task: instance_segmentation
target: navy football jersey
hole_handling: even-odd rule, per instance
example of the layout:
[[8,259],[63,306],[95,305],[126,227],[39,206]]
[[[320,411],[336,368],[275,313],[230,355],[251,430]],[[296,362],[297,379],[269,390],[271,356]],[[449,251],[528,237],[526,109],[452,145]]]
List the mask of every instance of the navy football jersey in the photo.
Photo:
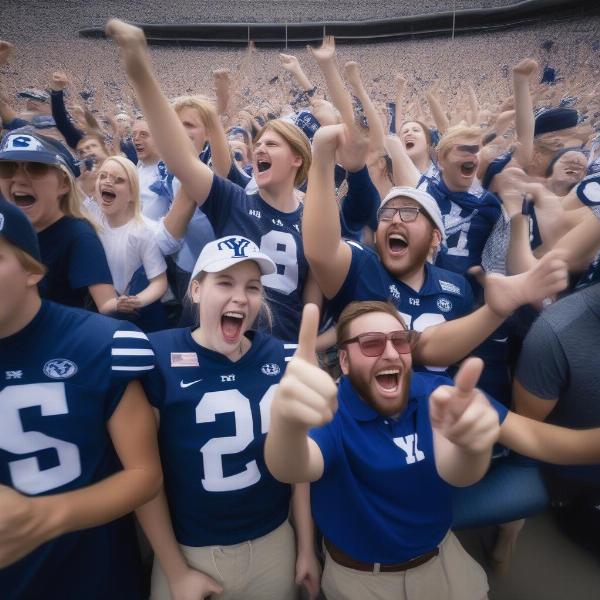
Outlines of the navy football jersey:
[[[0,482],[28,495],[60,494],[99,482],[121,469],[106,426],[116,408],[129,381],[154,368],[154,356],[146,336],[131,324],[88,312],[44,301],[38,314],[25,328],[0,342]],[[3,599],[40,598],[78,599],[139,598],[136,543],[131,521],[128,517],[106,525],[64,535],[43,545],[13,565],[0,570],[0,595]]]
[[286,213],[279,211],[268,204],[257,194],[247,194],[238,186],[214,174],[212,187],[207,200],[201,207],[211,223],[217,238],[229,235],[242,235],[252,240],[266,254],[274,261],[278,272],[261,277],[273,315],[273,335],[281,339],[296,340],[298,336],[301,312],[303,305],[302,292],[308,273],[308,264],[304,255],[301,230],[302,205],[293,213]]
[[271,403],[287,363],[296,347],[259,332],[247,334],[253,342],[249,351],[237,362],[199,345],[193,338],[190,327],[154,333],[149,336],[156,355],[158,370],[151,373],[144,379],[144,386],[151,402],[160,412],[159,438],[166,491],[176,538],[182,544],[195,547],[236,544],[265,535],[280,525],[288,516],[291,487],[275,480],[266,467],[263,454],[264,441],[269,428]]
[[446,243],[436,258],[436,265],[455,272],[464,274],[470,267],[481,264],[481,255],[486,242],[494,226],[502,214],[499,199],[492,193],[482,190],[481,196],[466,192],[451,192],[442,180],[438,181],[431,179],[422,178],[418,186],[433,196],[437,203],[442,214],[446,236]]
[[[428,327],[464,316],[472,311],[474,303],[471,287],[466,279],[462,276],[427,263],[425,265],[426,275],[422,288],[417,291],[404,284],[387,271],[376,251],[354,242],[348,242],[352,251],[351,265],[347,277],[338,293],[331,301],[330,308],[336,320],[346,305],[353,301],[371,300],[392,301],[399,311],[409,329],[422,331]],[[443,368],[428,367],[430,370],[443,371]]]

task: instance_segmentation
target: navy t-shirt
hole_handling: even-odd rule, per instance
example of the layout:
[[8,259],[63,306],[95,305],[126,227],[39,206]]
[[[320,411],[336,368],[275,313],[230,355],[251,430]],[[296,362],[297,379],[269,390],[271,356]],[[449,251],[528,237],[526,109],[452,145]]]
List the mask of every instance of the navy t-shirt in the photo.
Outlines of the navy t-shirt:
[[252,339],[252,346],[240,360],[233,362],[223,355],[199,345],[192,336],[190,327],[159,332],[150,335],[150,341],[156,354],[158,369],[148,374],[144,381],[144,387],[151,402],[160,412],[159,436],[166,492],[176,538],[182,544],[195,547],[236,544],[263,536],[277,528],[288,516],[291,487],[275,480],[265,466],[263,447],[270,422],[271,403],[288,361],[296,348],[296,344],[287,344],[259,332],[246,334]]
[[39,233],[38,238],[42,261],[49,270],[39,285],[40,296],[64,305],[81,308],[85,306],[89,286],[97,284],[113,284],[112,279],[104,250],[99,238],[91,225],[86,220],[65,216]]
[[[37,315],[23,330],[0,341],[0,483],[32,496],[69,492],[101,481],[121,468],[107,429],[107,424],[119,403],[129,381],[154,368],[154,357],[145,335],[130,324],[89,312],[44,301]],[[141,598],[138,582],[137,548],[132,524],[127,517],[102,526],[66,534],[44,544],[16,563],[0,571],[0,596],[5,600],[32,598],[91,599],[104,600],[108,598],[127,600]]]

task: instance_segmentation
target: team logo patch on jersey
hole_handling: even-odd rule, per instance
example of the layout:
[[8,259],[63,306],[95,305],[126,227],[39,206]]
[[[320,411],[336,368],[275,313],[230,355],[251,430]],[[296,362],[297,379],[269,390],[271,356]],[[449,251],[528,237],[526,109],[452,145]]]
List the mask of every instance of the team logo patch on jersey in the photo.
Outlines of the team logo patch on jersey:
[[460,294],[460,288],[452,283],[441,280],[439,280],[439,283],[442,290],[446,292],[451,293]]
[[444,297],[440,297],[437,301],[437,306],[440,311],[444,312],[448,312],[453,309],[452,308],[452,304],[450,300],[448,298]]
[[392,297],[396,300],[400,300],[400,292],[396,286],[396,285],[393,284],[389,286],[389,291]]
[[69,359],[57,358],[59,359],[53,359],[45,363],[43,367],[43,371],[46,376],[53,379],[66,379],[72,377],[77,373],[78,369],[77,365]]
[[184,353],[171,352],[170,357],[171,367],[199,367],[198,355],[194,352],[182,352]]
[[262,365],[261,370],[263,374],[271,376],[275,376],[279,374],[281,370],[278,364],[270,363],[269,363]]

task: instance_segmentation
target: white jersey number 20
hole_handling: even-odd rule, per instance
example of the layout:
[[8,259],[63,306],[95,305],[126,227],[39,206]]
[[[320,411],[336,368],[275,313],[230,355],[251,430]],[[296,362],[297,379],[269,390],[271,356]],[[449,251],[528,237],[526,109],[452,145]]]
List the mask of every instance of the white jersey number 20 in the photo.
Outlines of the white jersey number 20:
[[[256,460],[252,460],[245,464],[244,470],[232,475],[224,476],[222,456],[240,453],[246,449],[254,439],[252,413],[249,399],[237,390],[225,390],[205,393],[196,408],[196,423],[203,423],[214,422],[217,414],[234,413],[236,436],[220,437],[211,439],[200,448],[203,457],[204,475],[202,482],[204,488],[211,492],[221,492],[239,490],[250,486],[258,482],[261,476]],[[270,407],[278,384],[272,384],[263,396],[259,404],[261,420],[261,433],[267,433],[269,427],[270,413]]]

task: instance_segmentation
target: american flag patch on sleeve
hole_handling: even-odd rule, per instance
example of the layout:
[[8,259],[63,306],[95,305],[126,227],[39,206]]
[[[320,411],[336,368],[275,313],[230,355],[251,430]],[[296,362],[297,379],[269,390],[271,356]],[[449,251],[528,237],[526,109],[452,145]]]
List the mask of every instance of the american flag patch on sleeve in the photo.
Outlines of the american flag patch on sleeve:
[[171,367],[199,367],[198,355],[194,352],[183,352],[179,353],[175,352],[171,352],[170,357]]

